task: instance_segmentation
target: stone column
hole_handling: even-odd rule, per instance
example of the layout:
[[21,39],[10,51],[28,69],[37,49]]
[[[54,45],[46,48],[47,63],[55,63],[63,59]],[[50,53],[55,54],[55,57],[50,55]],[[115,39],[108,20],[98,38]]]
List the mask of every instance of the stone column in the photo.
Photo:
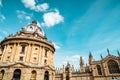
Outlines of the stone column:
[[6,46],[3,54],[4,54],[2,60],[3,58],[3,62],[6,62],[7,57],[8,45],[4,45]]
[[1,57],[2,61],[3,62],[4,62],[6,49],[7,49],[7,45],[5,45],[2,55],[2,59]]
[[29,60],[31,48],[30,44],[28,44],[27,49],[27,50],[25,58],[25,62],[29,62]]
[[42,45],[41,50],[42,48],[41,53],[41,64],[44,65],[44,47]]
[[38,63],[40,66],[41,62],[41,46],[39,46],[38,57]]
[[11,62],[14,61],[14,57],[16,52],[17,45],[18,44],[14,43],[12,51],[11,59],[10,60]]
[[[18,61],[18,57],[20,52],[19,51],[20,44],[18,43],[17,42],[14,55],[13,60],[13,61],[17,62]],[[16,56],[16,54],[17,54],[17,55]]]
[[31,44],[31,47],[29,57],[29,62],[31,62],[31,56],[33,52],[32,48],[33,50],[33,44]]

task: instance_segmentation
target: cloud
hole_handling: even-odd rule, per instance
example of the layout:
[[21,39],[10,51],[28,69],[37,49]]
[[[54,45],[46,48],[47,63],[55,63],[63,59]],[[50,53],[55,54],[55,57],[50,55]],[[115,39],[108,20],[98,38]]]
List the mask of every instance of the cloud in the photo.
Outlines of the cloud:
[[59,49],[61,47],[59,46],[53,42],[52,42],[55,48],[55,49]]
[[30,20],[32,18],[29,16],[25,16],[26,21],[27,20]]
[[[56,64],[56,67],[62,67],[62,65],[67,65],[68,61],[72,66],[73,64],[76,69],[79,69],[79,67],[80,55],[76,54],[77,55],[67,56],[62,56],[58,58],[63,61],[60,61],[60,64]],[[84,59],[84,58],[83,57],[83,59]]]
[[71,61],[75,62],[73,61],[78,61],[80,59],[80,55],[74,55],[72,56],[66,56],[65,60],[66,58],[66,61],[72,62]]
[[6,18],[3,14],[0,14],[0,21],[3,22]]
[[43,16],[44,22],[43,21],[42,26],[45,26],[50,27],[55,25],[59,23],[64,21],[64,17],[61,15],[60,15],[58,10],[57,9],[53,12],[49,12],[44,14]]
[[0,6],[2,6],[2,0],[0,0]]
[[28,8],[32,10],[34,10],[38,12],[46,11],[49,7],[49,5],[47,3],[39,4],[36,5],[36,4],[35,0],[22,0],[22,2],[26,8]]
[[24,11],[18,10],[16,10],[17,15],[18,19],[22,20],[26,19],[24,20],[31,20],[32,14],[29,14]]

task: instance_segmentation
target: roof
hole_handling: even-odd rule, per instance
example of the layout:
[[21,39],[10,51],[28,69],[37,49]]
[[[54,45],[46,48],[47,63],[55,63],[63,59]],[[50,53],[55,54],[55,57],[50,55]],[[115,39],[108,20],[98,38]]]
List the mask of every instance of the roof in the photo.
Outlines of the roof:
[[38,33],[40,35],[44,36],[44,34],[43,30],[42,30],[40,25],[38,24],[36,20],[35,20],[33,21],[32,22],[32,23],[24,27],[26,28],[23,28],[24,30],[24,32],[29,33]]

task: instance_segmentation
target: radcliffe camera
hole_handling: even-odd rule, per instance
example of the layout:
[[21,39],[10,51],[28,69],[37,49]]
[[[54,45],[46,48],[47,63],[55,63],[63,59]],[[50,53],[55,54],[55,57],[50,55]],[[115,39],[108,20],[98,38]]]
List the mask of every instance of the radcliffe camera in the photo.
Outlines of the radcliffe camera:
[[120,40],[120,18],[119,20],[120,14],[120,1],[118,0],[60,0],[13,0],[13,3],[9,0],[0,0],[0,80],[120,80],[120,44],[119,46]]

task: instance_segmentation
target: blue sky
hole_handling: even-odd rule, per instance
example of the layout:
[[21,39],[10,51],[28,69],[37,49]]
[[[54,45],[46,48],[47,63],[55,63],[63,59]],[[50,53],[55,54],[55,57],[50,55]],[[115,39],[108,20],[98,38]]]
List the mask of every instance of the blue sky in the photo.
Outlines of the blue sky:
[[40,24],[42,28],[46,34],[48,39],[54,43],[56,47],[55,58],[55,66],[59,67],[68,62],[75,65],[75,67],[79,67],[79,56],[83,56],[85,63],[88,63],[88,56],[90,51],[91,51],[93,55],[95,60],[99,60],[100,58],[100,54],[102,54],[104,58],[107,54],[107,53],[106,49],[109,48],[112,55],[117,55],[117,50],[120,50],[120,44],[119,46],[120,40],[120,36],[119,38],[120,32],[120,0],[0,0],[0,41],[2,40],[10,34],[14,34],[27,24],[32,22],[31,21],[35,19],[40,23]]

